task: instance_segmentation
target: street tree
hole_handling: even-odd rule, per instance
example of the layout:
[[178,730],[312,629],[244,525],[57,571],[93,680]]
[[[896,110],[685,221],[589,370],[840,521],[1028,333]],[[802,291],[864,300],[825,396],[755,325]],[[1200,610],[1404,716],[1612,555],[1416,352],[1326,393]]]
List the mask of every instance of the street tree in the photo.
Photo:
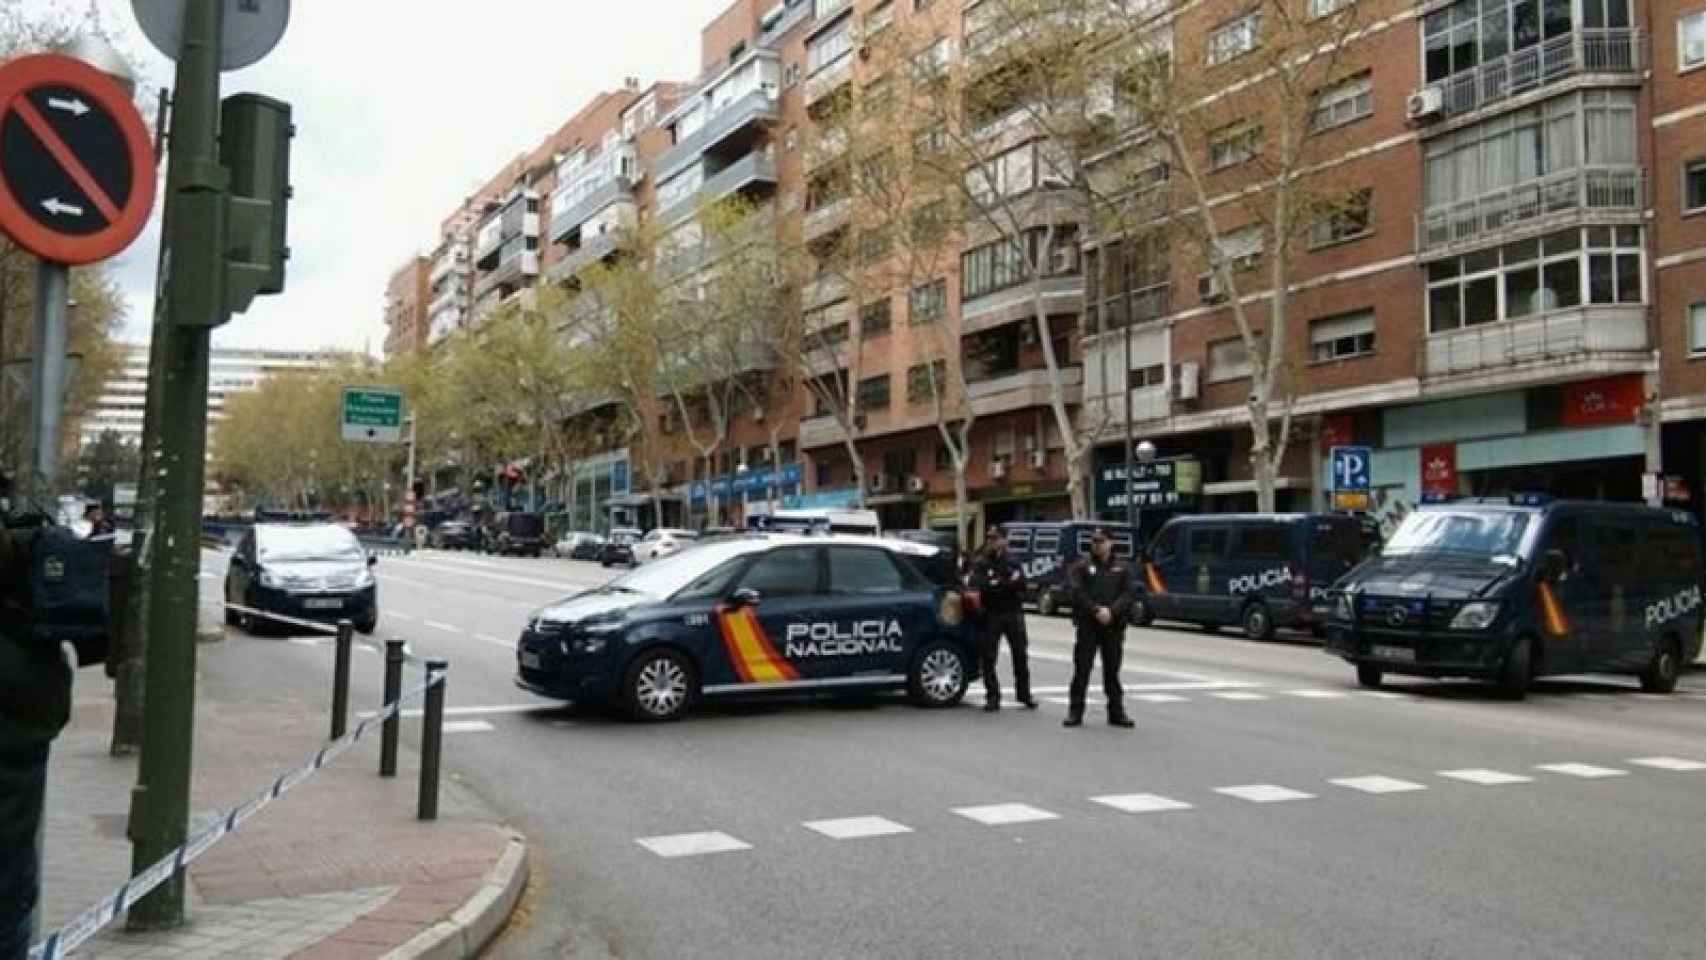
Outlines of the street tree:
[[116,431],[104,430],[93,442],[83,447],[77,458],[76,473],[79,486],[85,497],[109,505],[113,503],[115,485],[135,483],[140,469],[140,451],[137,445],[128,442]]

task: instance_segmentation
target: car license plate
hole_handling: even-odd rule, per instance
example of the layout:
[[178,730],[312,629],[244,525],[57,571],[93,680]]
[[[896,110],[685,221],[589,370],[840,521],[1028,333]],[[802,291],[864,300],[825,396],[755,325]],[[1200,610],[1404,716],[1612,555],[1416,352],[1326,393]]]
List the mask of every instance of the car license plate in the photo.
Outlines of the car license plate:
[[541,666],[541,657],[536,653],[528,651],[522,651],[519,655],[520,663],[522,667],[532,669],[539,669]]
[[1415,658],[1415,652],[1413,648],[1381,645],[1375,645],[1370,647],[1370,654],[1375,658],[1388,660],[1413,662]]
[[311,610],[330,610],[341,609],[343,602],[340,598],[309,598],[304,601],[305,608]]

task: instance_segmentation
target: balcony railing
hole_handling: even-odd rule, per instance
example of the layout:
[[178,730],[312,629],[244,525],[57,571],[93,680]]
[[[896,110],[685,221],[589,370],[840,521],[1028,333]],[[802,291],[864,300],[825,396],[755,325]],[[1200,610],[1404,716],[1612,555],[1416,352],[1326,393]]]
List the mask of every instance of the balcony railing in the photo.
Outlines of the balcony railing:
[[1485,62],[1478,67],[1433,84],[1443,94],[1443,110],[1448,115],[1463,114],[1517,95],[1541,85],[1582,73],[1637,73],[1640,69],[1640,31],[1628,28],[1578,29],[1534,46]]
[[851,198],[845,197],[831,203],[820,207],[807,213],[804,219],[803,232],[805,240],[809,242],[829,233],[845,224],[852,206]]
[[526,278],[538,276],[538,252],[529,250],[524,250],[499,262],[497,266],[478,280],[475,286],[474,295],[477,299],[483,298],[492,292],[517,286]]
[[840,442],[843,437],[843,431],[838,418],[832,415],[810,417],[801,421],[799,429],[799,446],[804,449],[813,449]]
[[962,333],[969,334],[1031,317],[1035,311],[1034,298],[1040,294],[1049,313],[1078,313],[1084,289],[1084,278],[1080,273],[1044,277],[1035,287],[1030,280],[1023,280],[962,301]]
[[1425,380],[1496,371],[1527,364],[1555,364],[1562,361],[1596,358],[1643,360],[1651,356],[1644,305],[1592,305],[1424,337],[1419,352],[1421,377]]
[[1645,174],[1640,168],[1580,168],[1521,184],[1460,203],[1436,207],[1424,212],[1418,222],[1418,247],[1423,252],[1499,239],[1526,228],[1541,228],[1555,221],[1566,221],[1596,212],[1638,214],[1645,206]]
[[466,246],[462,246],[440,258],[434,261],[433,267],[429,275],[429,285],[435,285],[441,280],[453,273],[464,273],[470,268],[471,258]]
[[[968,380],[966,391],[975,413],[981,416],[1014,411],[1050,403],[1052,376],[1047,368],[1040,368],[1009,373],[986,379]],[[1060,372],[1066,403],[1075,406],[1082,400],[1084,370],[1080,367],[1065,367]]]
[[768,152],[754,151],[704,181],[696,193],[664,210],[661,218],[666,222],[673,222],[691,215],[699,203],[710,204],[754,183],[767,183],[773,185],[778,181],[774,159]]
[[577,202],[553,214],[551,225],[551,242],[562,242],[575,230],[594,216],[613,204],[622,201],[633,202],[633,183],[625,177],[616,176],[607,180]]
[[[1131,324],[1140,325],[1165,317],[1172,312],[1170,283],[1162,283],[1131,291],[1129,295],[1117,292],[1108,294],[1102,301],[1099,307],[1093,304],[1088,307],[1087,327],[1091,330],[1101,329],[1118,330],[1127,325],[1128,309]],[[1097,315],[1099,311],[1106,315],[1098,319]]]
[[716,148],[729,138],[755,124],[773,122],[779,114],[774,90],[761,88],[738,98],[707,118],[700,128],[660,156],[655,166],[657,180],[662,181],[670,179],[705,153]]
[[834,274],[825,274],[814,279],[805,286],[802,306],[807,309],[828,305],[848,298],[850,285],[844,277]]
[[805,103],[809,107],[851,82],[853,71],[853,56],[847,55],[810,77],[805,83]]
[[616,252],[622,244],[622,231],[610,231],[590,238],[583,238],[581,246],[553,264],[547,272],[550,279],[559,282],[568,280],[593,263],[600,261]]

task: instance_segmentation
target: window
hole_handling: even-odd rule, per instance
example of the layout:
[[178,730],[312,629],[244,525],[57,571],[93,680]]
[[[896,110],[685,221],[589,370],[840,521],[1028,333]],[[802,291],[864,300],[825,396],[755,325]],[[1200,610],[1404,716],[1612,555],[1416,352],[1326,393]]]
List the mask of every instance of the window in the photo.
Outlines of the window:
[[978,203],[989,203],[995,196],[1016,196],[1037,187],[1037,177],[1043,165],[1038,162],[1037,142],[1029,142],[1013,148],[968,170],[965,176],[967,193]]
[[[1077,231],[1068,225],[1053,228],[1051,239],[1048,227],[1026,230],[1019,241],[1007,238],[967,250],[961,257],[961,302],[1028,282],[1031,264],[1041,265],[1047,276],[1073,275],[1079,272]],[[1045,239],[1051,240],[1049,249],[1042,248]]]
[[1535,181],[1587,165],[1632,167],[1635,163],[1636,103],[1634,91],[1599,90],[1563,96],[1430,141],[1426,148],[1424,198],[1428,208],[1443,207],[1526,184],[1530,188],[1507,204],[1513,215],[1532,217],[1558,209],[1557,202],[1577,203],[1573,188],[1561,196],[1543,195]]
[[1368,309],[1311,321],[1310,330],[1313,360],[1319,362],[1373,354],[1375,350],[1375,337],[1374,310]]
[[874,549],[852,549],[835,547],[828,550],[831,593],[863,596],[897,594],[903,592],[904,582],[898,569],[886,551]]
[[1692,304],[1688,309],[1688,315],[1689,349],[1691,354],[1706,354],[1706,302]]
[[[1548,60],[1555,43],[1578,28],[1625,30],[1631,26],[1628,0],[1583,0],[1575,5],[1582,13],[1577,24],[1570,0],[1461,0],[1449,6],[1430,12],[1423,21],[1425,75],[1429,84],[1520,52],[1546,45],[1547,54],[1531,53],[1528,62]],[[1604,40],[1608,66],[1626,70],[1629,54],[1618,46],[1630,42],[1624,38],[1608,37]],[[1556,68],[1548,64],[1543,75],[1535,70],[1525,84],[1554,80]],[[1496,81],[1498,91],[1517,84],[1514,79]]]
[[788,63],[784,71],[784,89],[790,89],[798,83],[800,75],[800,65],[797,63]]
[[1340,126],[1371,115],[1373,111],[1371,74],[1365,72],[1317,92],[1315,107],[1311,117],[1311,129],[1318,132]]
[[1643,303],[1641,227],[1624,226],[1570,230],[1428,264],[1428,331],[1438,333],[1579,306],[1584,303],[1607,304],[1634,304]]
[[1319,18],[1327,16],[1349,5],[1355,0],[1309,0],[1309,12],[1311,17]]
[[1706,157],[1686,163],[1684,174],[1684,195],[1683,208],[1686,213],[1706,211]]
[[909,404],[918,404],[932,401],[938,393],[946,391],[946,372],[945,361],[937,360],[927,364],[917,364],[909,367],[907,374],[907,399]]
[[1225,556],[1230,537],[1230,531],[1224,528],[1206,527],[1196,527],[1189,530],[1188,541],[1191,561],[1200,563]]
[[754,562],[741,581],[740,588],[756,590],[762,598],[810,595],[818,592],[818,569],[817,548],[789,548],[772,551]]
[[859,319],[861,336],[866,338],[889,334],[891,327],[891,301],[886,298],[864,306],[859,310]]
[[1209,161],[1211,170],[1222,170],[1249,161],[1256,155],[1261,137],[1261,127],[1252,123],[1242,121],[1222,128],[1211,135],[1209,145]]
[[886,451],[883,456],[883,472],[892,478],[901,478],[915,475],[917,471],[917,449],[912,447],[902,447]]
[[1209,38],[1208,61],[1210,65],[1222,63],[1254,50],[1261,44],[1262,14],[1257,10],[1227,23],[1214,30]]
[[890,402],[890,375],[884,374],[859,381],[857,389],[857,402],[859,411],[888,409]]
[[1164,563],[1171,560],[1178,550],[1179,532],[1179,527],[1171,525],[1163,528],[1157,536],[1151,547],[1152,556],[1157,563]]
[[1240,530],[1240,540],[1238,550],[1240,556],[1253,556],[1267,558],[1284,558],[1289,555],[1288,544],[1288,527],[1276,524],[1263,524],[1245,527]]
[[1164,386],[1166,381],[1166,366],[1162,364],[1155,364],[1128,371],[1128,389],[1133,390]]
[[745,566],[745,558],[736,558],[727,561],[713,568],[685,587],[671,599],[676,600],[721,598],[726,593],[735,577]]
[[936,471],[948,471],[953,469],[953,452],[946,443],[940,443],[935,446],[934,464]]
[[933,323],[942,319],[946,312],[946,287],[945,280],[939,279],[914,288],[910,294],[909,322],[914,325]]
[[1251,361],[1242,336],[1210,343],[1208,349],[1208,376],[1211,381],[1223,381],[1249,377],[1252,373]]
[[873,36],[890,25],[893,19],[893,5],[892,0],[884,0],[869,11],[865,19],[865,36]]
[[850,53],[852,46],[852,17],[844,17],[840,22],[812,39],[807,48],[807,75],[812,75],[837,62]]
[[927,48],[912,59],[911,66],[913,78],[918,84],[929,84],[945,79],[947,69],[951,56],[951,43],[946,37],[937,39]]
[[1706,11],[1700,11],[1682,18],[1678,24],[1678,61],[1680,70],[1687,70],[1706,65]]
[[1264,241],[1260,226],[1252,226],[1233,232],[1224,234],[1214,240],[1214,256],[1217,263],[1224,262],[1229,263],[1233,269],[1242,271],[1254,269],[1259,263],[1264,250]]
[[827,346],[834,346],[844,343],[850,339],[850,325],[846,320],[834,323],[827,324],[817,329],[816,333],[820,345]]
[[1372,189],[1363,189],[1354,192],[1338,207],[1312,224],[1310,230],[1309,241],[1310,247],[1321,247],[1369,236],[1373,231],[1371,212]]
[[1060,531],[1053,529],[1044,529],[1035,531],[1035,541],[1032,549],[1034,553],[1045,555],[1051,555],[1057,552],[1060,546]]

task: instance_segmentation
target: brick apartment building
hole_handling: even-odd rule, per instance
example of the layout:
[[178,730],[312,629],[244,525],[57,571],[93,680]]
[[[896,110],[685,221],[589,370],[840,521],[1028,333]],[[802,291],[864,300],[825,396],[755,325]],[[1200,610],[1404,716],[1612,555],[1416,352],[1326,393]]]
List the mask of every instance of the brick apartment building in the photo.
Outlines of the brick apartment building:
[[395,270],[387,283],[384,308],[387,333],[384,349],[386,357],[405,355],[421,349],[427,342],[427,302],[428,260],[417,255]]
[[[1699,510],[1706,455],[1706,6],[1697,0],[1355,0],[1357,21],[1332,82],[1319,90],[1309,132],[1319,163],[1360,207],[1311,226],[1293,247],[1285,357],[1296,424],[1278,482],[1280,510],[1329,507],[1326,450],[1342,443],[1373,447],[1374,509],[1391,513],[1432,496],[1536,490],[1577,497],[1664,501]],[[1067,218],[1053,235],[1077,237],[1036,283],[1010,269],[1011,238],[964,230],[939,274],[873,299],[826,273],[799,291],[813,327],[857,330],[860,455],[868,489],[856,490],[839,423],[810,391],[763,415],[791,424],[782,464],[768,463],[766,422],[740,417],[712,476],[696,472],[686,446],[668,455],[666,522],[702,516],[708,497],[741,501],[779,487],[797,503],[874,505],[890,526],[952,526],[953,478],[918,372],[939,361],[961,372],[976,419],[967,474],[976,524],[1069,515],[1064,440],[1053,420],[1033,301],[1040,283],[1070,404],[1079,426],[1096,409],[1093,511],[1123,516],[1111,470],[1124,462],[1127,436],[1200,465],[1201,487],[1183,490],[1173,509],[1219,511],[1254,507],[1248,422],[1249,360],[1206,261],[1183,245],[1121,244]],[[738,193],[764,205],[782,243],[824,250],[860,219],[848,196],[826,187],[835,152],[808,149],[825,102],[874,82],[861,39],[896,22],[938,39],[928,50],[969,74],[1001,47],[982,34],[981,4],[907,0],[739,0],[704,29],[697,81],[607,92],[453,212],[421,274],[419,338],[434,341],[544,282],[572,286],[585,265],[623,254],[627,226],[686,224],[697,204]],[[1264,104],[1258,66],[1264,28],[1248,3],[1205,0],[1158,8],[1149,28],[1170,39],[1173,62],[1233,91],[1217,102],[1234,122],[1199,146],[1211,198],[1260,189],[1236,145],[1258,145]],[[575,524],[601,527],[650,501],[629,451],[614,448],[582,465]],[[1263,234],[1236,231],[1222,238],[1222,254],[1244,263],[1239,292],[1259,328],[1264,314]],[[1161,214],[1180,209],[1180,186],[1162,162],[1153,177]],[[1019,122],[998,138],[1004,152],[1039,149]],[[1029,158],[1022,190],[1058,190]],[[1345,2],[1298,0],[1301,15],[1332,16]]]

